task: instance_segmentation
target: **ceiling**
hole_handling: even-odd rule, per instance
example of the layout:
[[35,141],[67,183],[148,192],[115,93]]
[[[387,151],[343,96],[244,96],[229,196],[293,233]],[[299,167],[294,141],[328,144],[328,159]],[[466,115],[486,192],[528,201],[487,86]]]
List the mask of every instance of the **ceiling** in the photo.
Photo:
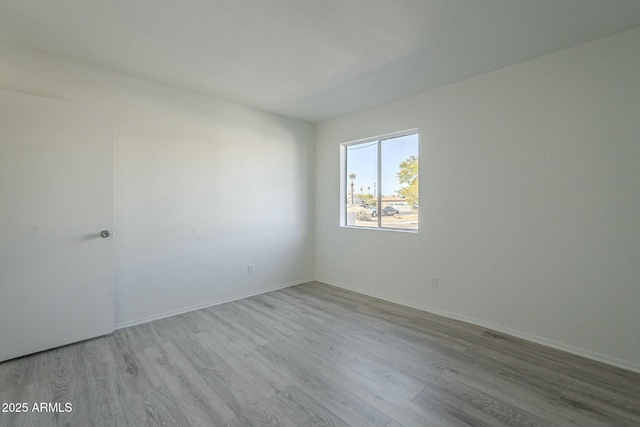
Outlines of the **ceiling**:
[[640,0],[101,0],[0,0],[0,42],[65,58],[182,89],[240,103],[287,116],[316,122],[390,101],[640,26]]

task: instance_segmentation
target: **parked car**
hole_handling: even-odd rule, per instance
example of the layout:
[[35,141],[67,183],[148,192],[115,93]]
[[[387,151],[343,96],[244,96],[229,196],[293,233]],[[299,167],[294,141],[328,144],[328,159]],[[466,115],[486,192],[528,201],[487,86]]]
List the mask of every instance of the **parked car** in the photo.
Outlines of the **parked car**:
[[362,207],[367,210],[367,211],[372,217],[376,217],[377,215],[377,208],[375,207],[373,207],[367,204],[363,204]]
[[[391,206],[387,206],[387,207],[382,208],[381,212],[382,216],[392,216],[396,214],[400,214],[398,210]],[[362,205],[358,207],[366,209],[369,214],[373,217],[377,217],[378,213],[378,211],[377,207],[373,207],[365,204]]]
[[393,207],[391,206],[387,206],[383,208],[382,207],[381,214],[383,216],[392,216],[400,213],[399,212],[399,211]]

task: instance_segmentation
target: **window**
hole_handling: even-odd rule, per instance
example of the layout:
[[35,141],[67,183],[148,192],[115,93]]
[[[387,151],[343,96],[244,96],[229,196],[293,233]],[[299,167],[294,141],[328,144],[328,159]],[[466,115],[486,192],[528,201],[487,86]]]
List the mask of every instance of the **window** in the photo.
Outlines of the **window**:
[[418,145],[418,133],[414,130],[395,134],[342,144],[342,193],[341,213],[343,226],[370,228],[404,230],[418,230],[419,191],[418,174],[419,168]]

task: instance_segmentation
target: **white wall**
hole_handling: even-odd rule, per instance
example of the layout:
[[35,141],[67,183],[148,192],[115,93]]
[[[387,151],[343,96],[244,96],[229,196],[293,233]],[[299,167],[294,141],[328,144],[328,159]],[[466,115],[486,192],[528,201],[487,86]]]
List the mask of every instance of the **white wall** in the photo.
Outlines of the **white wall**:
[[[640,371],[640,133],[640,30],[634,30],[341,118],[316,125],[316,278],[322,281],[484,325],[621,366]],[[420,233],[416,234],[339,228],[339,143],[412,128],[420,129]],[[439,289],[430,289],[430,277],[439,277]]]
[[[314,126],[235,104],[201,96],[65,60],[6,46],[0,46],[0,88],[107,108],[114,112],[114,218],[116,297],[116,325],[121,326],[291,284],[303,282],[313,277],[314,266],[313,241],[313,150]],[[254,276],[247,276],[247,263],[255,265]]]

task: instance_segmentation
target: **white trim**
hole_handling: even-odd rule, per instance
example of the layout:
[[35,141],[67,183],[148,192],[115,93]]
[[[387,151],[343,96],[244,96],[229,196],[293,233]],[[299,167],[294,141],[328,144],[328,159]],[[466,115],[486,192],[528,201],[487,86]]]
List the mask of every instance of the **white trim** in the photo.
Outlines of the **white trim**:
[[462,321],[490,329],[539,344],[609,365],[638,373],[640,373],[640,365],[635,363],[602,354],[538,336],[499,325],[483,320],[422,305],[394,298],[381,294],[345,285],[332,281],[321,278],[316,278],[316,281],[328,284],[337,287],[383,300],[402,305],[430,313]]
[[348,193],[347,182],[347,170],[346,166],[347,158],[347,148],[345,144],[341,144],[340,147],[340,192],[339,190],[340,198],[339,207],[340,211],[339,216],[339,224],[341,227],[346,226],[347,222],[347,197]]
[[230,302],[270,292],[281,289],[306,283],[315,280],[312,278],[306,278],[298,281],[290,282],[286,284],[278,285],[256,291],[249,292],[221,299],[210,301],[205,303],[169,311],[162,313],[141,318],[132,321],[117,323],[115,326],[115,330],[121,329],[173,316]]
[[417,234],[420,229],[397,228],[391,227],[373,227],[359,226],[345,225],[341,227],[344,228],[363,230],[367,230],[386,231],[400,232]]
[[356,145],[376,141],[380,141],[390,139],[397,138],[414,134],[419,134],[419,128],[412,128],[406,130],[384,134],[350,141],[342,143],[341,145],[347,147],[345,146]]

